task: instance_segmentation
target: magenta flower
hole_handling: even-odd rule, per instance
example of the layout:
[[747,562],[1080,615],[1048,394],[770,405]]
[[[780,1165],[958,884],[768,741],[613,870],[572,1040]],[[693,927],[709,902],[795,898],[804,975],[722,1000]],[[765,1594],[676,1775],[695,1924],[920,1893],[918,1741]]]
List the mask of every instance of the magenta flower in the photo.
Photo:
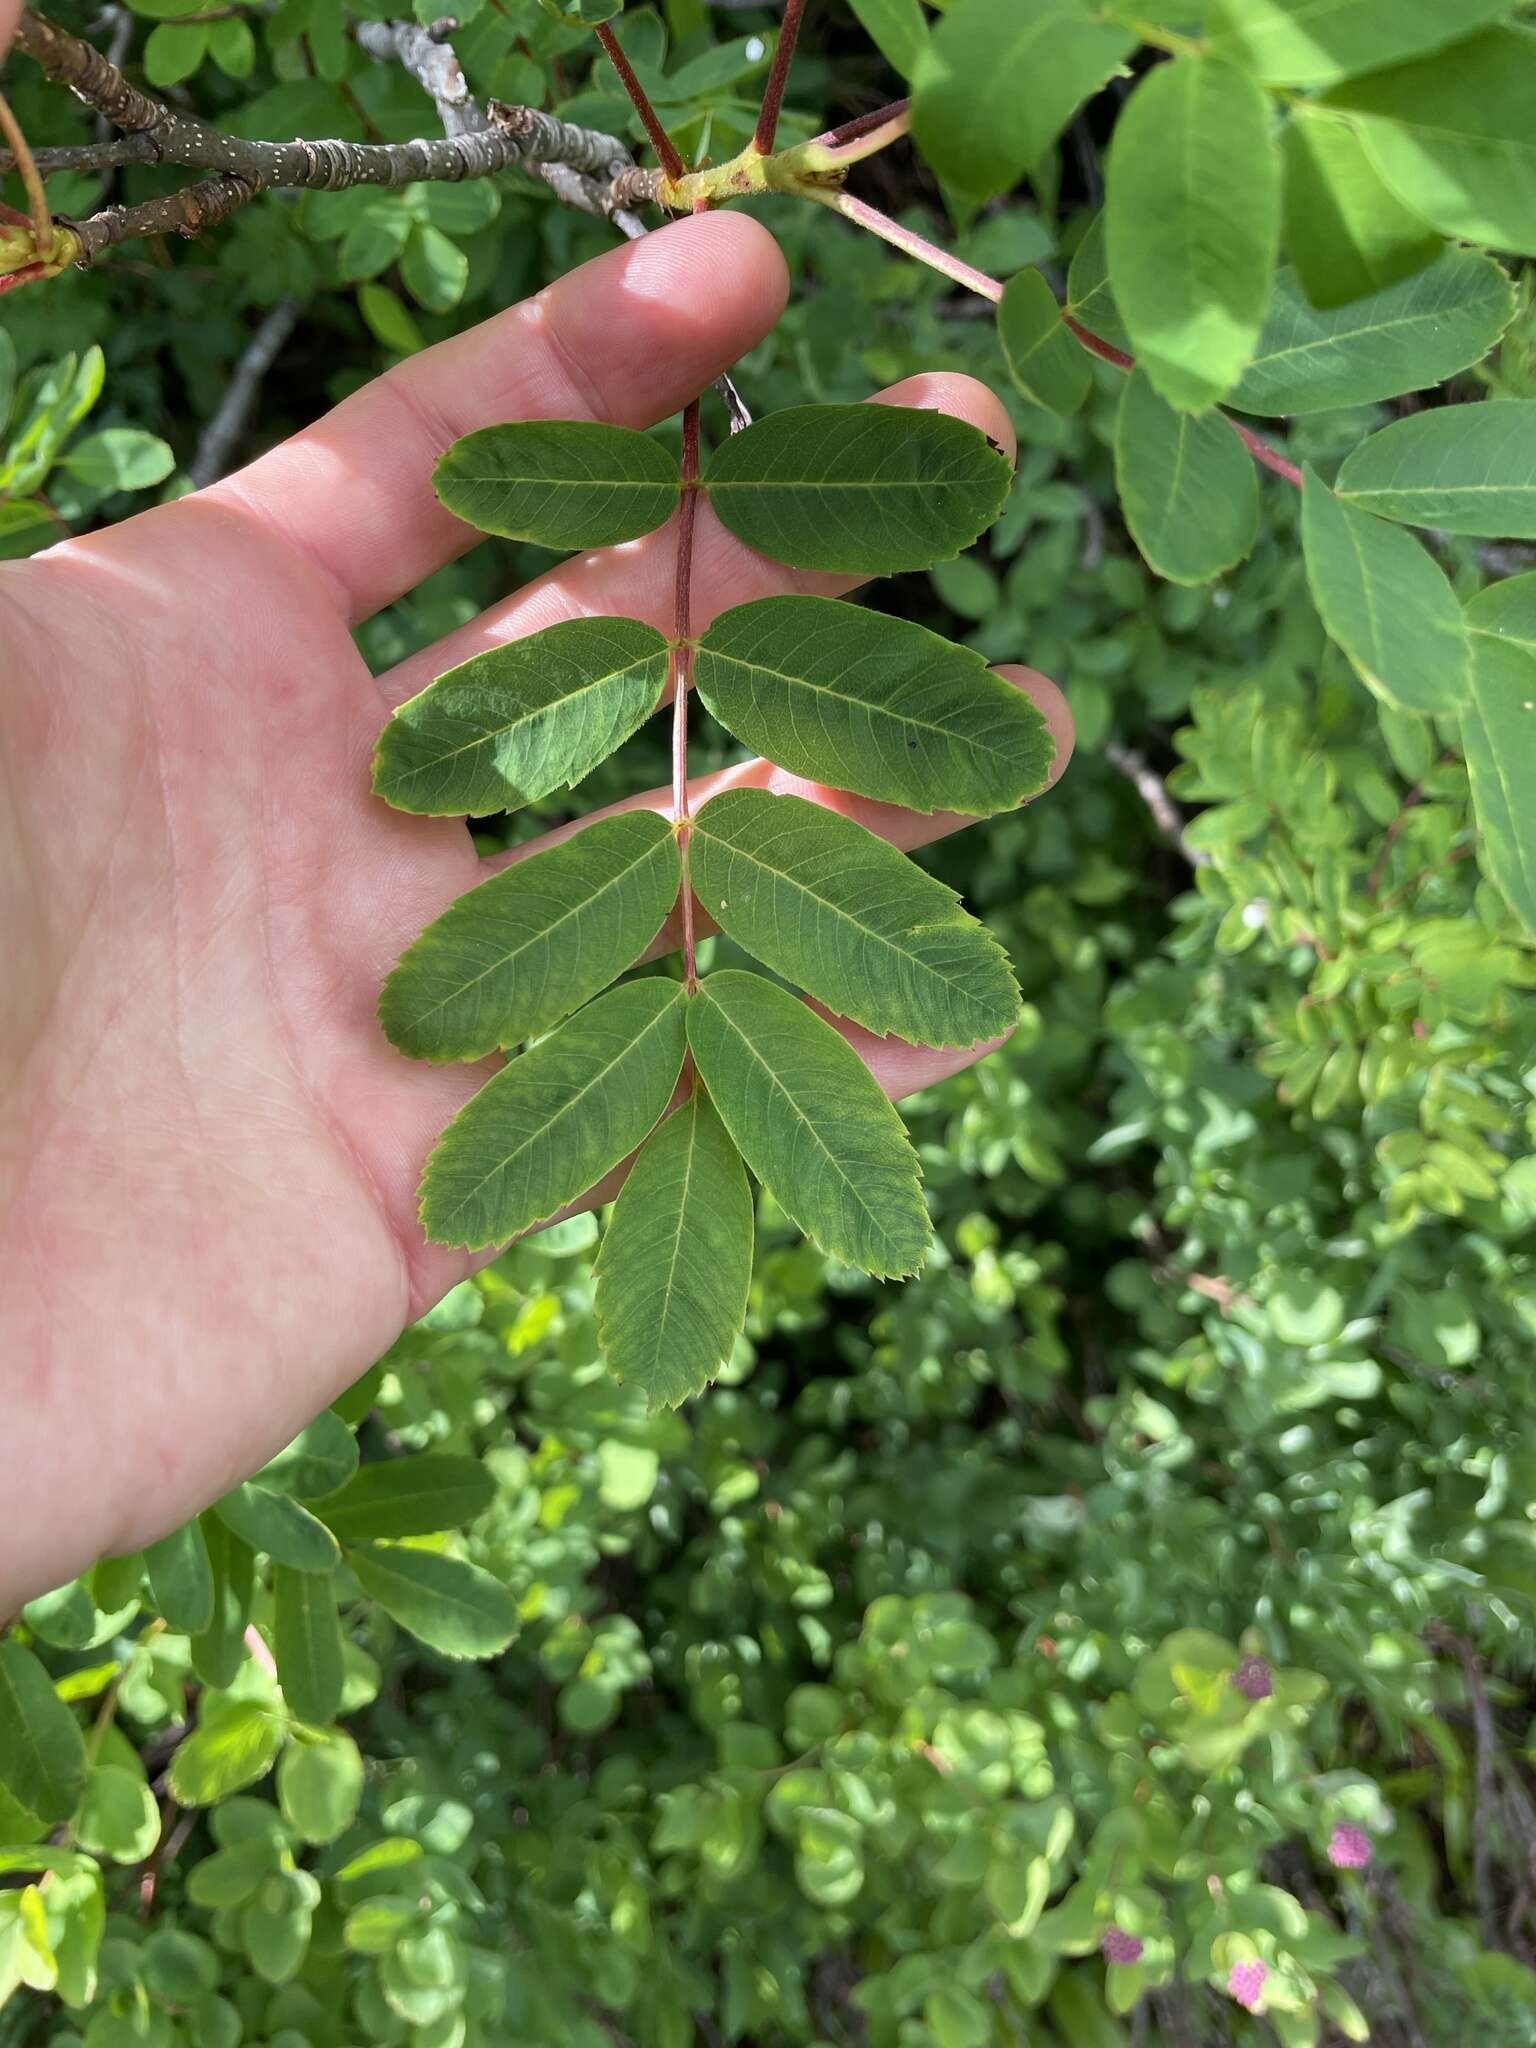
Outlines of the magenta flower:
[[1370,1836],[1360,1827],[1349,1823],[1339,1823],[1334,1827],[1327,1849],[1328,1859],[1334,1867],[1342,1869],[1364,1869],[1371,1863],[1374,1851]]
[[1264,1989],[1268,1974],[1268,1967],[1262,1960],[1254,1959],[1236,1963],[1230,1970],[1227,1988],[1233,1999],[1251,2013],[1256,2013],[1262,2008]]
[[1228,1682],[1250,1701],[1257,1702],[1272,1696],[1274,1688],[1272,1669],[1265,1659],[1257,1655],[1245,1655]]
[[1140,1938],[1117,1927],[1111,1927],[1101,1938],[1101,1951],[1106,1961],[1112,1964],[1133,1965],[1141,1961],[1144,1951],[1144,1943]]

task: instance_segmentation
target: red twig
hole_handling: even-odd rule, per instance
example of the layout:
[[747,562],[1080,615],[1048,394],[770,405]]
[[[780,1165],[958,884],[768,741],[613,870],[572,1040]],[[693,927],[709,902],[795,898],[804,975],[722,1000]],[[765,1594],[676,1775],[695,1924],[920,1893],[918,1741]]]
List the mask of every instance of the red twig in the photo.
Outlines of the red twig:
[[646,93],[612,31],[607,25],[597,25],[595,33],[641,119],[666,177],[675,182],[686,174],[686,167],[649,100]]
[[687,744],[688,736],[688,704],[693,656],[691,641],[691,581],[698,496],[700,405],[694,399],[683,413],[682,492],[679,516],[675,591],[673,674],[674,696],[673,737],[673,808],[683,866],[681,893],[685,979],[690,993],[696,986],[696,950],[693,897],[688,866],[689,821]]
[[910,112],[912,104],[911,98],[905,98],[853,119],[839,127],[824,132],[813,139],[814,143],[827,148],[837,148],[857,140],[900,118]]
[[1063,323],[1088,352],[1128,373],[1135,366],[1133,357],[1092,333],[1071,317],[1063,315]]
[[787,0],[781,33],[765,89],[752,146],[759,155],[767,155],[773,150],[789,71],[800,31],[806,0]]
[[1299,467],[1282,455],[1253,431],[1229,415],[1224,415],[1254,459],[1299,490],[1303,484],[1303,474]]

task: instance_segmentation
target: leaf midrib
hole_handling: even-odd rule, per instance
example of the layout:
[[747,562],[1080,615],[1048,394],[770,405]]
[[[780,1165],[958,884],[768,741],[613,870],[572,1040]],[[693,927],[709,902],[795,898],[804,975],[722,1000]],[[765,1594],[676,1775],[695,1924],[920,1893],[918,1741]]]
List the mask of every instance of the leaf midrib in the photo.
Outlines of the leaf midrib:
[[503,736],[545,714],[566,708],[584,694],[624,680],[658,658],[663,650],[654,650],[644,656],[600,676],[589,678],[568,691],[482,732],[474,738],[415,766],[399,771],[399,780],[402,784],[440,770],[463,755],[493,744]]
[[705,644],[698,651],[717,661],[733,663],[754,673],[764,675],[782,683],[851,705],[865,712],[933,734],[947,741],[975,749],[1006,765],[1008,757],[1003,750],[989,746],[981,740],[903,711],[893,710],[804,676],[783,671],[761,661],[737,654],[724,653]]

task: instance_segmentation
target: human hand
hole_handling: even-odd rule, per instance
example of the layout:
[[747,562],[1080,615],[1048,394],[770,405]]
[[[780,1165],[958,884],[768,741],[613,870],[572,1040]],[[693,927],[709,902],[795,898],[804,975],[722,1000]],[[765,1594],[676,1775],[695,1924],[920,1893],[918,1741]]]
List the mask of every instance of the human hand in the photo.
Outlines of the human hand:
[[[488,1071],[408,1062],[385,1043],[374,1012],[381,981],[405,944],[485,873],[462,823],[395,814],[370,794],[369,758],[387,712],[447,667],[494,643],[580,614],[624,614],[669,627],[674,567],[670,532],[561,566],[380,680],[369,675],[349,630],[476,540],[431,494],[433,460],[463,432],[512,417],[601,417],[639,428],[671,414],[769,330],[787,289],[777,247],[750,219],[718,214],[680,223],[602,257],[520,306],[399,366],[272,453],[213,488],[0,570],[0,633],[9,679],[0,710],[0,919],[10,954],[0,1017],[0,1280],[8,1393],[0,1475],[9,1515],[0,1561],[0,1610],[174,1527],[269,1457],[476,1261],[423,1241],[415,1189],[430,1144]],[[694,620],[780,589],[848,590],[850,581],[795,574],[750,553],[702,511],[697,539]],[[792,788],[852,813],[906,848],[961,826],[809,787],[758,761],[711,780]],[[1003,407],[970,379],[928,375],[895,387],[884,400],[960,413],[1011,449]],[[891,1095],[928,1084],[984,1052],[932,1053],[846,1030]],[[1071,728],[1060,695],[1042,678],[1011,670],[1048,717],[1063,767]]]

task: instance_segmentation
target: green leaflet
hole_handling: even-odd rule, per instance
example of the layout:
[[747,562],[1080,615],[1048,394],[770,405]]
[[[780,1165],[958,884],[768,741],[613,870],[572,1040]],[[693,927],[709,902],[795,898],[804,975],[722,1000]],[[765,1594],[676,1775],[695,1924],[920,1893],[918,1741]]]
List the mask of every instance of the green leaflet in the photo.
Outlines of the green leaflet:
[[703,703],[744,744],[794,773],[864,796],[904,804],[926,813],[945,808],[979,816],[1010,808],[1043,786],[1054,749],[1043,720],[1029,698],[989,670],[982,657],[909,622],[818,596],[761,599],[723,613],[705,633],[696,651],[695,684]]
[[673,982],[648,978],[619,987],[593,1002],[497,1074],[456,1116],[428,1159],[421,1189],[421,1218],[428,1235],[437,1242],[478,1248],[505,1240],[549,1217],[578,1196],[640,1144],[665,1109],[680,1074],[684,1048],[683,993]]
[[364,1591],[409,1632],[439,1653],[456,1658],[495,1656],[505,1649],[518,1630],[518,1614],[513,1596],[503,1584],[482,1568],[458,1559],[404,1545],[368,1543],[348,1550],[348,1561]]
[[0,1641],[0,1784],[38,1820],[54,1825],[70,1818],[85,1789],[87,1769],[84,1739],[74,1715],[58,1696],[44,1666],[31,1651],[15,1640]]
[[170,1790],[181,1805],[191,1807],[211,1805],[263,1777],[271,1767],[288,1734],[283,1714],[273,1706],[255,1699],[207,1691],[200,1702],[198,1728],[177,1748],[170,1765]]
[[1510,12],[1509,0],[1366,0],[1207,0],[1207,42],[1213,54],[1241,65],[1269,86],[1319,87],[1443,47]]
[[580,780],[634,732],[655,709],[667,678],[669,652],[665,638],[655,629],[626,618],[570,620],[486,651],[457,666],[398,708],[381,734],[373,764],[373,790],[397,809],[425,815],[483,815],[520,806]]
[[734,1143],[783,1211],[827,1252],[879,1277],[897,1277],[915,1272],[925,1258],[931,1235],[917,1160],[901,1121],[857,1053],[835,1029],[788,992],[754,974],[730,969],[709,975],[688,1007],[688,1042],[700,1074]]
[[214,1615],[214,1575],[201,1525],[195,1518],[143,1550],[144,1564],[149,1591],[156,1608],[171,1629],[192,1636],[209,1629]]
[[1004,357],[1014,382],[1024,394],[1042,407],[1066,414],[1076,412],[1085,401],[1093,383],[1089,357],[1064,324],[1061,310],[1040,271],[1026,268],[1008,283],[998,309],[999,331]]
[[1181,57],[1146,74],[1127,103],[1115,129],[1107,163],[1106,244],[1115,298],[1137,356],[1161,396],[1182,410],[1202,411],[1232,388],[1253,354],[1269,299],[1278,245],[1280,206],[1279,157],[1269,96],[1245,74],[1207,57]]
[[264,1552],[275,1562],[303,1571],[331,1572],[338,1561],[338,1549],[326,1526],[292,1498],[247,1481],[214,1503],[211,1511],[251,1549]]
[[305,1499],[327,1496],[345,1483],[358,1468],[358,1444],[352,1429],[333,1409],[323,1409],[305,1429],[254,1476],[258,1484]]
[[1235,409],[1262,415],[1298,415],[1367,403],[1435,385],[1484,357],[1514,314],[1514,293],[1504,270],[1490,258],[1467,250],[1447,250],[1433,265],[1383,290],[1332,310],[1319,310],[1308,302],[1291,271],[1282,268],[1254,358],[1227,400]]
[[1293,110],[1282,131],[1285,245],[1308,300],[1316,307],[1334,307],[1382,290],[1431,263],[1442,247],[1439,237],[1400,201],[1378,174],[1357,132],[1342,119],[1310,118],[1305,103]]
[[1258,533],[1259,491],[1253,462],[1227,419],[1215,411],[1198,416],[1179,412],[1162,400],[1139,365],[1125,382],[1119,408],[1115,448],[1116,477],[1123,511],[1134,541],[1151,567],[1169,580],[1190,585],[1205,583],[1247,557]]
[[333,1720],[341,1701],[344,1671],[342,1638],[337,1610],[335,1586],[328,1576],[294,1571],[279,1565],[273,1569],[273,1645],[283,1697],[291,1713],[302,1722],[321,1726]]
[[364,1539],[425,1535],[460,1527],[486,1510],[496,1490],[489,1469],[477,1458],[443,1452],[425,1452],[416,1455],[386,1459],[363,1466],[345,1488],[324,1503],[321,1513],[337,1539],[346,1545]]
[[1335,487],[1340,498],[1388,519],[1465,534],[1536,539],[1536,400],[1484,402],[1440,408],[1395,421],[1359,445],[1342,466]]
[[1469,649],[1462,611],[1442,571],[1416,538],[1338,498],[1309,468],[1304,479],[1302,530],[1308,581],[1324,625],[1368,685],[1389,703],[1421,714],[1454,711],[1465,701]]
[[1536,129],[1529,116],[1536,79],[1536,31],[1507,25],[1488,29],[1438,53],[1370,74],[1329,91],[1322,104],[1348,112],[1381,176],[1403,203],[1441,232],[1522,254],[1536,254]]
[[1006,956],[987,930],[963,910],[955,893],[917,868],[905,855],[857,822],[796,796],[744,789],[715,796],[697,814],[690,842],[690,874],[699,900],[724,931],[771,969],[838,1013],[872,1030],[929,1046],[966,1046],[1011,1030],[1018,1018],[1019,999]]
[[927,567],[956,556],[996,519],[1011,484],[1011,465],[978,429],[943,413],[873,404],[800,406],[771,414],[719,445],[703,477],[711,505],[725,526],[752,549],[794,567],[858,575],[879,575]]
[[1103,210],[1091,220],[1073,255],[1068,274],[1068,295],[1064,311],[1095,336],[1127,352],[1132,346],[1114,298],[1107,267],[1107,235]]
[[679,503],[680,479],[676,459],[648,435],[604,423],[564,420],[532,420],[492,426],[460,438],[440,457],[433,474],[434,489],[446,509],[484,532],[559,549],[598,548],[637,538],[662,525]]
[[849,0],[854,15],[889,64],[904,78],[910,78],[928,40],[927,24],[919,0]]
[[702,1390],[726,1364],[745,1316],[752,1271],[754,1224],[752,1200],[739,1154],[707,1097],[697,1087],[648,1139],[619,1195],[597,1260],[595,1309],[603,1352],[619,1380],[642,1388],[651,1408],[676,1406]]
[[1465,614],[1472,633],[1471,687],[1462,712],[1462,734],[1485,867],[1527,929],[1536,934],[1536,702],[1536,573],[1527,573],[1492,585],[1472,599]]
[[1099,10],[1079,0],[956,0],[937,27],[914,72],[914,134],[928,163],[947,184],[975,199],[985,199],[1011,186],[1053,145],[1081,103],[1101,87],[1136,43],[1132,31],[1102,20]]
[[244,1631],[249,1622],[255,1582],[255,1558],[253,1550],[210,1510],[198,1517],[214,1578],[213,1618],[208,1628],[190,1640],[192,1668],[206,1685],[218,1688],[230,1685],[245,1658]]
[[544,1032],[631,967],[657,933],[678,895],[682,866],[671,822],[653,811],[637,810],[598,820],[550,850],[516,863],[459,899],[412,944],[383,986],[379,1019],[390,1041],[406,1054],[435,1061],[473,1059]]
[[355,1741],[341,1729],[330,1729],[320,1736],[302,1736],[289,1743],[278,1765],[277,1778],[278,1801],[284,1817],[306,1842],[321,1844],[334,1840],[350,1825],[356,1815],[364,1783],[364,1765]]

